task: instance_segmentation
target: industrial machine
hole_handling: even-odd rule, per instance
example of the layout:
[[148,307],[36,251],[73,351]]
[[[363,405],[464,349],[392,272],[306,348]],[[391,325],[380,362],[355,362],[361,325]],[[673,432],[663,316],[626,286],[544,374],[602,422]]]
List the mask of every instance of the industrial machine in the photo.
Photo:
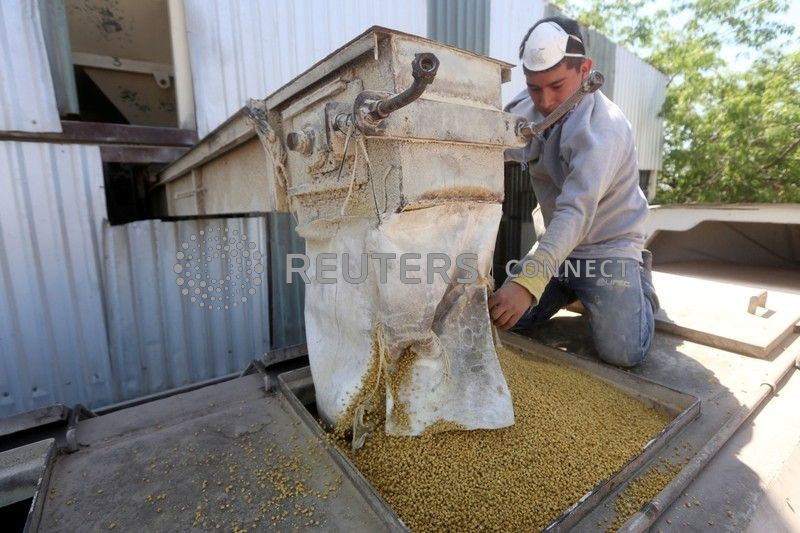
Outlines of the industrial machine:
[[508,65],[410,35],[373,28],[262,101],[251,101],[247,111],[264,146],[271,171],[267,179],[272,204],[297,216],[297,232],[305,239],[308,264],[305,313],[309,355],[319,412],[328,423],[352,425],[359,436],[364,436],[363,415],[373,393],[367,392],[367,379],[392,381],[386,389],[386,432],[396,435],[418,435],[437,423],[454,423],[466,429],[507,427],[513,423],[511,400],[496,358],[486,303],[491,283],[489,274],[503,197],[503,153],[506,148],[521,147],[565,114],[584,95],[603,84],[598,72],[541,125],[501,111],[499,85],[508,74]]
[[[713,519],[686,515],[724,492],[705,481],[706,493],[686,491],[728,440],[792,370],[800,349],[795,305],[798,279],[787,270],[797,256],[769,268],[783,268],[785,276],[770,287],[768,297],[751,288],[762,272],[753,270],[743,286],[731,277],[716,280],[731,299],[730,309],[763,326],[757,343],[743,341],[734,327],[713,330],[707,317],[688,316],[681,297],[666,303],[648,363],[630,373],[592,361],[584,322],[565,311],[532,340],[508,333],[493,337],[486,308],[492,250],[503,199],[503,150],[523,145],[545,125],[533,125],[500,110],[500,84],[508,78],[510,65],[414,36],[373,27],[265,99],[251,103],[160,174],[171,216],[207,215],[279,210],[292,212],[306,244],[306,345],[266,353],[239,377],[92,413],[60,409],[50,426],[69,420],[66,433],[1,453],[0,464],[22,465],[1,481],[18,487],[12,498],[29,491],[28,530],[118,529],[314,528],[350,530],[405,530],[407,525],[341,449],[331,445],[325,432],[342,419],[362,444],[370,431],[416,436],[431,428],[502,428],[513,423],[510,394],[495,354],[496,342],[516,348],[532,360],[578,370],[668,416],[669,421],[636,454],[550,518],[547,531],[610,527],[615,515],[624,530],[637,531],[678,521],[700,528],[727,510],[717,502]],[[682,263],[670,273],[687,276],[693,261],[711,265],[696,249],[709,235],[692,234],[692,246],[681,247],[673,236],[696,227],[700,219],[684,225],[662,213],[651,229],[651,247]],[[631,510],[614,504],[665,465],[671,475],[657,491]],[[33,415],[17,419],[8,436],[23,444],[47,433]],[[386,428],[370,427],[365,414],[385,405]],[[419,254],[414,268],[400,272],[402,254]],[[373,380],[386,380],[385,403],[377,400]],[[432,255],[455,259],[446,265],[423,259]],[[582,91],[595,90],[602,80],[592,78]],[[730,459],[715,471],[731,472]],[[665,288],[676,281],[657,276]],[[745,227],[730,234],[750,236]]]

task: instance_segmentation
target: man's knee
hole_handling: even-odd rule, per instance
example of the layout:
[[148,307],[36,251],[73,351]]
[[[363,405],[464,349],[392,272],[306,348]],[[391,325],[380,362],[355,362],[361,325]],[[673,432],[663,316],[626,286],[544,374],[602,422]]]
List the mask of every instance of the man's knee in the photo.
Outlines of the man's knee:
[[595,345],[599,358],[605,362],[619,367],[628,368],[634,367],[642,363],[647,356],[650,346],[650,338],[642,339],[640,335],[634,335],[618,332],[615,334],[603,335],[598,333],[594,335]]

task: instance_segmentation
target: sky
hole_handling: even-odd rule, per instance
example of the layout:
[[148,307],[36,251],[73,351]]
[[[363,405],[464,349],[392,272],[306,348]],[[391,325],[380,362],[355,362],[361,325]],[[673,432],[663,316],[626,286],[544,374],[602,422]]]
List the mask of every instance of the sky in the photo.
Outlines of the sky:
[[[723,48],[721,54],[733,71],[743,71],[749,68],[754,58],[749,54],[745,48],[732,45],[728,45]],[[785,15],[779,18],[781,22],[791,24],[795,26],[795,34],[790,38],[786,38],[784,46],[791,50],[795,50],[800,49],[800,0],[791,0],[789,7]],[[667,9],[676,2],[673,0],[656,0],[652,6],[652,10],[663,9]],[[588,4],[588,0],[570,0],[570,3],[579,6]],[[673,19],[671,22],[674,27],[678,28],[686,22],[679,19]],[[762,2],[766,0],[752,0],[752,3]]]
[[[796,30],[792,38],[787,38],[785,44],[788,50],[796,50],[800,48],[800,13],[800,0],[793,0],[785,16],[781,17],[783,22],[794,25]],[[739,47],[727,47],[722,50],[722,56],[728,63],[733,71],[743,71],[749,68],[753,59]]]

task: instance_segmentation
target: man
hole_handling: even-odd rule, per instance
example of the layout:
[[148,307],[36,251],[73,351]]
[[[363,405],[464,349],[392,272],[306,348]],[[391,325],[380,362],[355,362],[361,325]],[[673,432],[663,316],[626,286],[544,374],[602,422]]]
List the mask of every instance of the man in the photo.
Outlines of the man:
[[[547,229],[511,277],[488,301],[493,324],[502,329],[526,330],[549,319],[561,308],[578,299],[586,310],[596,349],[601,360],[623,367],[631,367],[643,361],[650,347],[658,301],[651,281],[649,252],[645,251],[643,263],[644,224],[649,206],[640,188],[635,146],[630,124],[617,106],[599,91],[588,95],[559,122],[523,149],[509,150],[505,157],[528,165],[533,186]],[[529,31],[519,49],[528,88],[507,106],[507,110],[538,123],[549,115],[578,88],[591,71],[593,61],[587,57],[578,22],[562,16],[539,20]]]

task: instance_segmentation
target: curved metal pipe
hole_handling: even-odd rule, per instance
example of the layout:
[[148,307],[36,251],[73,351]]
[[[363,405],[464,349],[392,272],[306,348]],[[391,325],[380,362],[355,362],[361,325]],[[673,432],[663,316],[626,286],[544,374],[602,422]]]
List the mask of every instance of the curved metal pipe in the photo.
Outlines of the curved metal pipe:
[[421,53],[417,54],[412,62],[412,74],[414,78],[413,84],[404,91],[390,98],[377,101],[371,104],[369,116],[373,119],[378,120],[385,118],[395,111],[411,103],[420,97],[426,89],[429,84],[433,82],[439,66],[439,59],[432,53]]

